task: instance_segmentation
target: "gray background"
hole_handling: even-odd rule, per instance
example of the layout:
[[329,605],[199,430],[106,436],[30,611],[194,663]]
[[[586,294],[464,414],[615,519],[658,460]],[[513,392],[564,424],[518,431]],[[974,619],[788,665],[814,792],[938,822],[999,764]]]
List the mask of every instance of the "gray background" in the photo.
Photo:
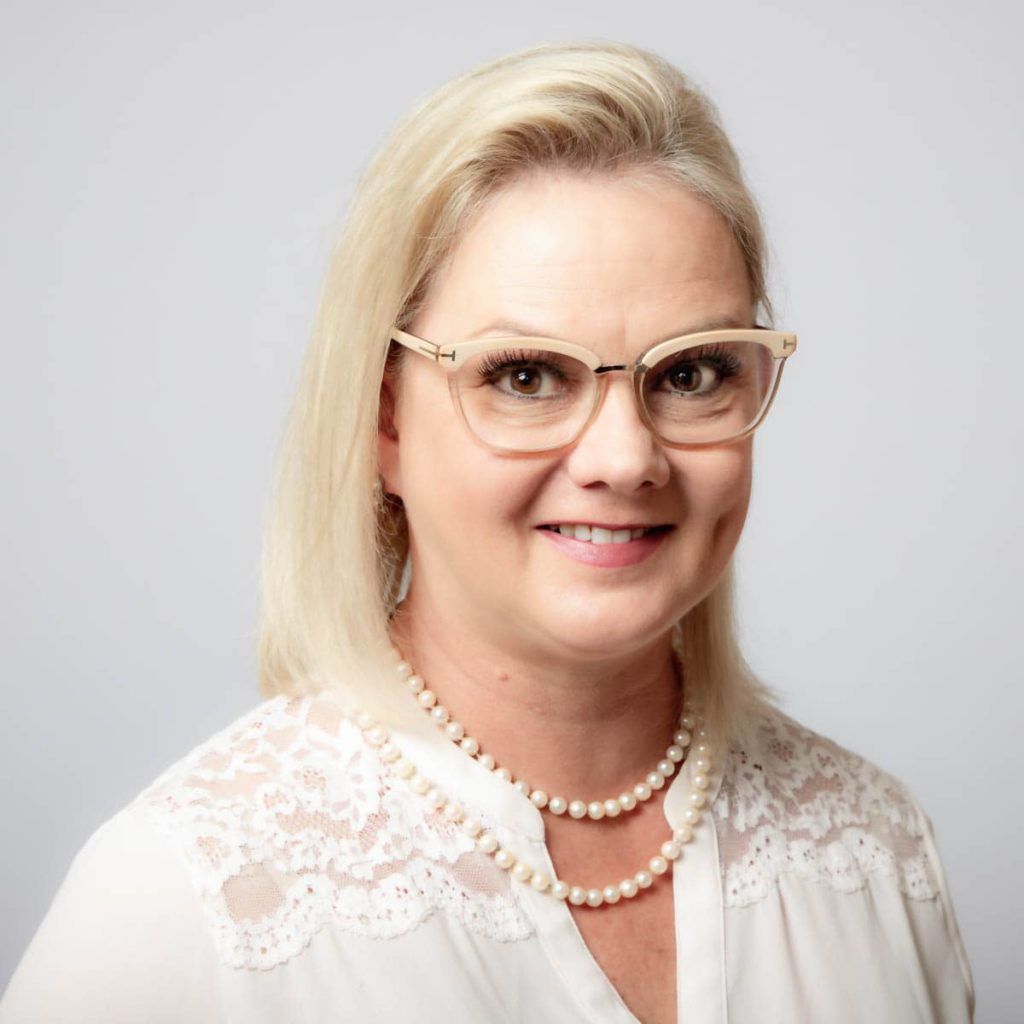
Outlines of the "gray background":
[[1019,7],[993,3],[616,4],[582,4],[373,5],[355,13],[335,4],[6,4],[0,17],[2,367],[0,594],[6,700],[0,726],[5,829],[0,984],[5,984],[77,850],[91,832],[172,761],[257,702],[254,649],[259,534],[275,447],[310,325],[321,275],[355,177],[397,116],[422,94],[484,59],[538,42],[601,37],[652,46],[692,75],[715,99],[767,215],[781,325],[802,339],[756,449],[755,495],[739,554],[742,630],[752,664],[786,695],[789,713],[903,778],[933,818],[978,991],[980,1021],[1015,1020],[1021,998],[1018,857],[1022,835],[1016,758],[1023,679],[1016,652],[1022,564],[1020,463],[1022,86]]

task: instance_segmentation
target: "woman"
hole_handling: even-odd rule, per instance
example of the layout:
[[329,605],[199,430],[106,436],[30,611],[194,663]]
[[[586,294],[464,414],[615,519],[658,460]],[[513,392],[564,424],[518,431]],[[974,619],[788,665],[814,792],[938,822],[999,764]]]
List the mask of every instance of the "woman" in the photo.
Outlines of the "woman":
[[286,443],[266,545],[262,642],[263,703],[176,763],[94,834],[78,856],[7,992],[2,1021],[254,1021],[966,1021],[973,1015],[974,988],[928,817],[902,782],[785,715],[743,662],[732,630],[732,558],[750,502],[753,434],[771,406],[797,338],[772,324],[759,215],[710,103],[672,66],[633,46],[546,45],[493,62],[448,84],[407,116],[366,171],[331,268]]

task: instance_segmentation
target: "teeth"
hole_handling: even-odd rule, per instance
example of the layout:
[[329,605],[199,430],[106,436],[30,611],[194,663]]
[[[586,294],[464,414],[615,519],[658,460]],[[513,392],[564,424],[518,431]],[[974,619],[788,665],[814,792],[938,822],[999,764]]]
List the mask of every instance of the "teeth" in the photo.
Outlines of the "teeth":
[[612,544],[625,543],[639,538],[648,532],[645,528],[613,530],[581,524],[560,524],[557,529],[564,536],[568,536],[581,541],[588,541],[595,544]]

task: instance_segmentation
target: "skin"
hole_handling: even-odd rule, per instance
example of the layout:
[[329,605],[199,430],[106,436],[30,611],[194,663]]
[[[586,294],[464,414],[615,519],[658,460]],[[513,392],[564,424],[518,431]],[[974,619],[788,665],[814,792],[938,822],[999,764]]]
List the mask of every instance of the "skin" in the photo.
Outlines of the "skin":
[[[394,641],[443,702],[499,762],[551,793],[600,799],[633,787],[669,744],[679,695],[671,654],[671,626],[711,591],[729,562],[745,521],[751,486],[752,437],[727,446],[687,451],[662,446],[639,420],[628,375],[614,373],[602,410],[574,447],[550,455],[512,458],[489,451],[470,437],[451,403],[445,371],[431,361],[408,352],[400,376],[383,381],[379,463],[386,490],[403,497],[410,525],[412,572],[411,587],[391,626]],[[499,193],[466,229],[409,331],[439,344],[464,340],[498,319],[524,321],[539,333],[584,344],[608,363],[630,363],[650,344],[728,317],[735,326],[753,325],[751,293],[739,247],[720,215],[679,184],[631,175],[589,175],[544,171],[519,180]],[[675,527],[653,555],[635,566],[609,570],[568,559],[536,526],[553,521],[673,523]],[[640,857],[650,856],[650,841],[635,832]]]

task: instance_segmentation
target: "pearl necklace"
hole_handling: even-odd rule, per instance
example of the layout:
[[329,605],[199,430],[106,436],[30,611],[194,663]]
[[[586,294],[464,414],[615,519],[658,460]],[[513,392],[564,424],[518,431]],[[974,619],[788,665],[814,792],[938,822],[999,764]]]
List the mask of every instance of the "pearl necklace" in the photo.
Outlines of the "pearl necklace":
[[[513,877],[536,891],[578,906],[596,907],[634,898],[640,890],[649,888],[656,878],[666,874],[670,865],[681,857],[685,844],[690,842],[707,801],[706,790],[711,766],[710,749],[706,743],[707,735],[699,716],[695,716],[696,738],[700,741],[694,750],[706,761],[707,768],[693,777],[693,789],[689,797],[689,805],[683,813],[683,824],[672,832],[672,838],[661,844],[660,853],[650,858],[647,867],[618,883],[592,888],[570,884],[536,869],[502,846],[493,832],[484,829],[481,823],[469,816],[458,802],[451,799],[405,757],[384,726],[368,713],[356,708],[355,720],[369,745],[377,749],[382,760],[419,795],[423,797],[431,810],[440,811],[474,841],[478,850],[491,856],[499,867],[510,872]],[[400,678],[407,679],[406,663],[400,661],[396,666]]]
[[[558,816],[568,813],[571,818],[597,820],[606,817],[613,818],[624,812],[631,812],[641,803],[651,798],[653,791],[661,789],[684,759],[696,724],[696,718],[686,700],[672,742],[654,769],[640,782],[618,796],[590,802],[577,798],[567,800],[561,796],[550,796],[544,789],[534,789],[522,779],[514,779],[509,769],[496,766],[494,757],[482,751],[480,745],[437,699],[436,695],[414,671],[397,648],[392,645],[392,654],[396,662],[396,672],[434,723],[461,749],[499,777],[512,784],[529,799],[534,806]],[[700,752],[693,765],[702,780],[710,769],[710,759]],[[706,784],[696,781],[699,788],[706,788]]]

